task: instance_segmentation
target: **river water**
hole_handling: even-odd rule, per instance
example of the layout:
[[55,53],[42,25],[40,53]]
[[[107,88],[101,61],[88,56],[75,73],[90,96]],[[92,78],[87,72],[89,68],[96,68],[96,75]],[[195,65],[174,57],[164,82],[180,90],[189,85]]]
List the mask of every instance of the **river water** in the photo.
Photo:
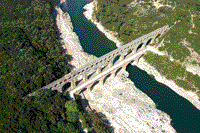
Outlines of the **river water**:
[[[129,73],[129,77],[134,83],[136,87],[148,95],[157,105],[157,109],[161,110],[169,115],[172,120],[171,124],[178,133],[200,133],[200,111],[187,100],[184,98],[176,94],[175,92],[165,85],[158,82],[150,76],[144,71],[135,66],[128,65],[126,69]],[[64,4],[60,6],[64,12],[68,12],[71,18],[74,29],[80,40],[80,42],[85,52],[99,57],[117,48],[115,43],[106,38],[106,36],[97,29],[91,22],[87,20],[83,14],[84,10],[83,7],[90,2],[87,0],[66,0],[68,1]]]

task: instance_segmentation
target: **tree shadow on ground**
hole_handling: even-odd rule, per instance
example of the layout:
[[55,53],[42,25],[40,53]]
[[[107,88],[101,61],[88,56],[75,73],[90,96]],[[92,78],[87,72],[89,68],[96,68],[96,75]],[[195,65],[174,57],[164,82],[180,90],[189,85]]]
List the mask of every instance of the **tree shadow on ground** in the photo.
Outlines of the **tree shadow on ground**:
[[94,130],[98,129],[99,131],[103,131],[105,133],[114,133],[114,127],[111,126],[111,124],[107,118],[102,112],[98,112],[90,107],[89,101],[87,100],[83,92],[81,94],[76,96],[77,98],[77,102],[79,110],[86,113],[87,114],[85,115],[90,117],[90,125],[93,127],[94,131],[95,133],[96,131]]

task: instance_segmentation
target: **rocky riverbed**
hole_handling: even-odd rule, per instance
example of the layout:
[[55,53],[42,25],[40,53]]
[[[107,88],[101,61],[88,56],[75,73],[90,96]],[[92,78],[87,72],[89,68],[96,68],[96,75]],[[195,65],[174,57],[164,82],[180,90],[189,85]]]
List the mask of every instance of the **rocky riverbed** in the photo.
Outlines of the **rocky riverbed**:
[[72,23],[70,17],[68,13],[64,13],[59,7],[56,7],[57,12],[58,12],[56,20],[59,31],[61,34],[60,36],[62,40],[61,39],[61,44],[63,48],[66,52],[66,54],[68,54],[72,56],[72,61],[70,62],[69,63],[74,66],[74,69],[77,69],[84,65],[88,63],[95,58],[97,58],[96,56],[90,55],[83,51],[83,49],[81,45],[78,37],[74,31],[73,33],[73,28]]

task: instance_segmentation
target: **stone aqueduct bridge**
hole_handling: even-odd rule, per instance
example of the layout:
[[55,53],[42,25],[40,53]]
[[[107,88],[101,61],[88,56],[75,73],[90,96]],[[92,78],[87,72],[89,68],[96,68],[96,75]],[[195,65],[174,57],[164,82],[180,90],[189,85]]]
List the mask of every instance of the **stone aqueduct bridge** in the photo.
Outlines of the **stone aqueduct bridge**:
[[[133,61],[137,61],[141,55],[135,56],[134,55],[142,50],[144,50],[146,46],[150,43],[154,42],[158,37],[163,35],[169,28],[168,24],[165,26],[160,28],[135,40],[112,51],[98,58],[93,60],[91,63],[87,64],[82,67],[78,69],[73,70],[73,71],[59,79],[43,87],[42,89],[46,89],[57,90],[60,92],[69,91],[72,98],[73,100],[75,92],[76,94],[80,93],[88,88],[92,89],[99,81],[102,85],[103,84],[107,78],[111,76],[111,77],[116,76],[118,72],[122,69],[125,69],[127,65]],[[131,58],[128,60],[126,59]]]

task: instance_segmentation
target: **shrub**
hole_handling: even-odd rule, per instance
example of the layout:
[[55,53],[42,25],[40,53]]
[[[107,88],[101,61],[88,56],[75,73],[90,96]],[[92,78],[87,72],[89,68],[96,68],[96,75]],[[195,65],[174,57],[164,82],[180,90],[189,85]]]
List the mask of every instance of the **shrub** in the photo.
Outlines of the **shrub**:
[[180,79],[176,79],[178,80],[175,80],[175,83],[179,86],[187,90],[190,90],[195,92],[197,90],[193,87],[191,87],[193,86],[186,81]]
[[148,53],[144,55],[144,57],[150,64],[151,65],[155,67],[162,75],[166,76],[167,79],[176,79],[177,77],[181,77],[181,78],[185,76],[186,69],[178,63],[170,61],[168,57],[164,56],[162,56],[155,54],[151,52],[146,52]]

